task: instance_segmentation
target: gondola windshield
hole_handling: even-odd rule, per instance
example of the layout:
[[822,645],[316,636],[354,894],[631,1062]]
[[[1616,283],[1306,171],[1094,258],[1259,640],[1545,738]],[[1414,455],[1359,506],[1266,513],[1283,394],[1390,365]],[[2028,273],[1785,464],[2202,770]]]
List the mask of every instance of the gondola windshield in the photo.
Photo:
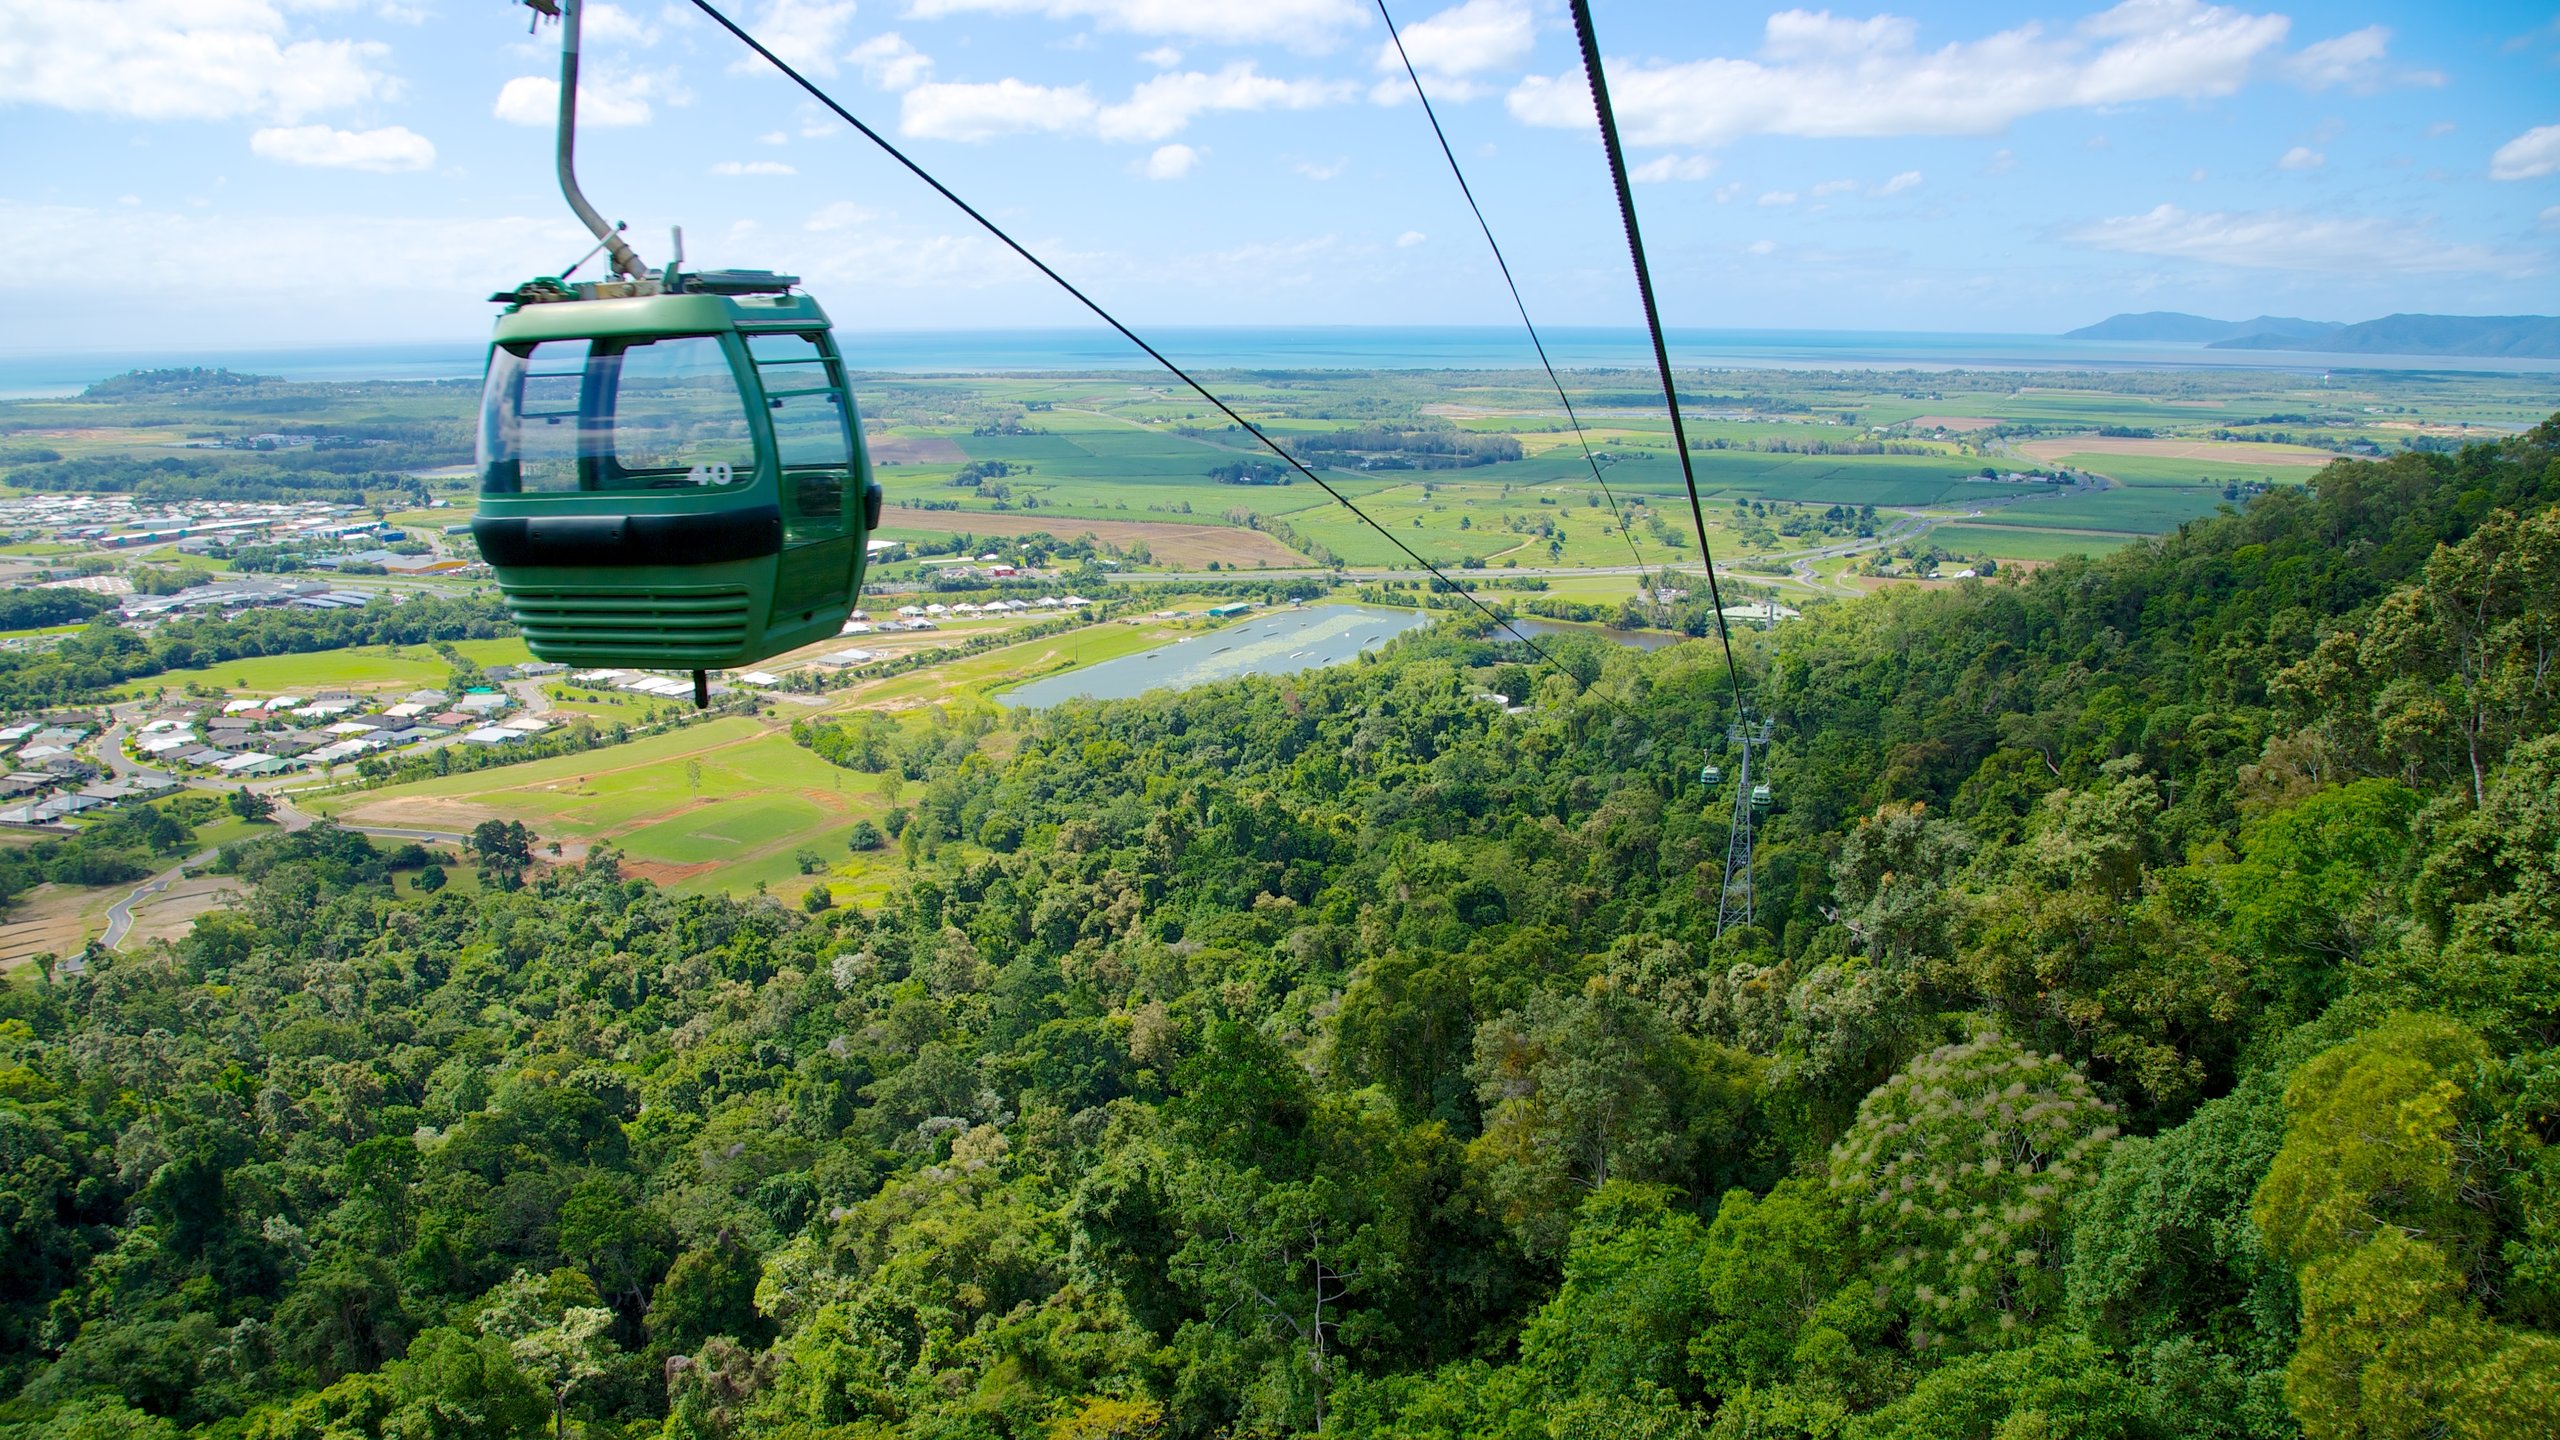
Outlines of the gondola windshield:
[[[480,442],[484,492],[497,494],[689,489],[747,483],[756,468],[755,435],[746,402],[719,336],[671,336],[642,339],[555,340],[495,348],[485,384]],[[829,406],[836,435],[831,464],[846,465],[841,406]]]

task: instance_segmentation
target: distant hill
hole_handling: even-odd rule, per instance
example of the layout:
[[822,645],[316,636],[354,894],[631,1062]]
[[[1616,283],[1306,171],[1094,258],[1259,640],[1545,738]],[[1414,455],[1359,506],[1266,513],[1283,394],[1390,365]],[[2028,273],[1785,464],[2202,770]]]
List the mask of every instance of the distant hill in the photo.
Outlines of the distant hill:
[[277,377],[238,373],[224,368],[185,367],[158,369],[137,369],[93,383],[82,392],[81,399],[108,399],[191,394],[207,391],[239,389],[280,382]]
[[2323,353],[2425,355],[2520,358],[2560,358],[2560,318],[2541,316],[2463,316],[2398,314],[2342,327],[2308,338],[2271,333],[2254,333],[2209,342],[2211,348],[2318,351]]
[[2248,321],[2228,321],[2178,312],[2156,311],[2116,315],[2093,325],[2067,332],[2063,338],[2127,341],[2178,342],[2210,344],[2257,336],[2290,337],[2314,336],[2341,328],[2340,323],[2263,315]]

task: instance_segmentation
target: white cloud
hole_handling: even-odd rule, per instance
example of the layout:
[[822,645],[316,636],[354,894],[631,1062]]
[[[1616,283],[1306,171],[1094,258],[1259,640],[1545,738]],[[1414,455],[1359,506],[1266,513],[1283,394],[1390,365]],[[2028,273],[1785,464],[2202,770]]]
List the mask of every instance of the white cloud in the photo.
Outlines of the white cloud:
[[2287,211],[2193,212],[2165,203],[2144,214],[2109,218],[2063,231],[2061,240],[2102,250],[2191,260],[2242,269],[2293,270],[2335,273],[2521,273],[2528,263],[2478,245],[2443,241],[2419,225],[2378,218],[2328,218]]
[[1836,194],[1852,192],[1858,188],[1858,183],[1855,179],[1843,178],[1814,184],[1809,192],[1815,199],[1823,198]]
[[2308,170],[2322,168],[2326,162],[2325,154],[2305,146],[2296,145],[2285,152],[2277,162],[2280,168],[2288,170]]
[[1347,156],[1338,158],[1331,162],[1322,164],[1306,161],[1297,162],[1293,168],[1298,174],[1319,182],[1329,181],[1338,178],[1348,170],[1350,162]]
[[714,164],[709,171],[712,175],[726,177],[773,176],[789,176],[797,173],[793,166],[776,161],[722,161]]
[[[520,76],[509,80],[501,89],[491,112],[496,118],[514,124],[528,126],[546,126],[554,123],[559,99],[558,80],[540,76]],[[582,106],[581,120],[591,124],[606,123],[595,119],[587,107]]]
[[1089,127],[1100,108],[1085,87],[1046,87],[1010,78],[990,83],[927,83],[906,92],[902,101],[900,131],[911,137],[961,141],[982,141],[1016,133],[1077,131]]
[[1170,69],[1181,65],[1184,57],[1182,51],[1172,46],[1159,46],[1140,53],[1137,57],[1139,61],[1159,69]]
[[1631,169],[1628,176],[1634,183],[1661,183],[1677,181],[1702,181],[1714,173],[1718,164],[1715,158],[1704,155],[1666,154]]
[[2538,220],[2539,227],[2548,231],[2560,232],[2560,205],[2554,205],[2546,208],[2539,213]]
[[1100,135],[1109,140],[1160,140],[1181,132],[1198,114],[1214,111],[1303,110],[1341,101],[1353,92],[1348,83],[1313,80],[1283,80],[1258,74],[1253,61],[1238,61],[1213,74],[1189,71],[1160,75],[1140,83],[1127,101],[1103,109],[1097,118]]
[[1914,170],[1898,173],[1877,187],[1875,193],[1880,196],[1891,196],[1915,188],[1924,182],[1922,172]]
[[1800,197],[1796,193],[1784,191],[1770,191],[1760,195],[1756,203],[1763,207],[1779,207],[1795,205]]
[[1186,177],[1196,165],[1202,152],[1186,144],[1172,143],[1157,148],[1142,164],[1140,171],[1147,179],[1159,181],[1177,180]]
[[399,126],[362,131],[337,130],[325,125],[317,124],[296,127],[260,129],[250,139],[252,152],[269,159],[300,166],[365,170],[385,173],[420,170],[435,164],[435,146],[425,137]]
[[316,216],[32,205],[0,200],[0,232],[11,236],[11,264],[0,278],[0,294],[48,291],[107,270],[129,294],[208,297],[267,304],[282,296],[308,295],[313,276],[343,272],[350,254],[405,278],[400,289],[476,297],[524,278],[530,255],[572,254],[592,238],[566,217],[473,216],[461,217],[397,216],[372,212]]
[[1727,204],[1739,197],[1746,187],[1743,182],[1734,181],[1718,187],[1714,197],[1718,205]]
[[788,144],[790,137],[786,132],[777,130],[768,132],[758,137],[759,143],[771,146],[784,146]]
[[644,48],[654,46],[659,38],[658,28],[620,6],[603,3],[586,3],[581,6],[582,44],[618,44]]
[[2438,121],[2429,125],[2425,132],[2426,137],[2432,139],[2453,135],[2460,127],[2453,121]]
[[2560,171],[2560,123],[2528,130],[2499,148],[2491,157],[2490,176],[2494,180],[2509,181],[2539,178]]
[[813,213],[803,226],[804,230],[814,233],[830,233],[852,229],[882,218],[879,214],[849,201],[836,201]]
[[[612,128],[647,125],[653,117],[653,100],[679,105],[691,100],[671,70],[627,72],[601,69],[582,75],[578,91],[578,122],[583,126]],[[556,123],[560,89],[556,79],[540,76],[520,76],[505,83],[493,107],[494,117],[512,124],[548,128]]]
[[285,15],[265,0],[10,0],[0,6],[0,96],[12,101],[150,120],[262,118],[288,124],[310,115],[396,95],[399,83],[379,68],[387,46],[349,40],[291,40]]
[[1424,232],[1409,230],[1399,234],[1394,243],[1397,248],[1412,248],[1426,243],[1428,238]]
[[[492,310],[481,298],[581,253],[593,240],[555,204],[533,215],[482,212],[421,215],[374,210],[294,215],[153,204],[139,207],[38,205],[0,199],[0,233],[10,237],[10,265],[0,269],[0,310],[16,333],[78,336],[91,346],[236,348],[245,344],[355,343],[366,338],[432,339],[486,332]],[[987,239],[915,226],[816,234],[794,224],[758,228],[687,227],[692,263],[707,269],[733,264],[768,266],[802,275],[822,294],[847,284],[893,297],[1005,289],[1007,309],[1063,324],[1066,317],[1035,273]],[[351,254],[403,279],[360,309],[290,303],[309,295],[314,276],[342,273]],[[103,272],[117,275],[116,295],[102,298],[88,281]]]
[[[2035,24],[1922,52],[1916,22],[1887,15],[1859,21],[1794,9],[1768,18],[1761,60],[1719,58],[1626,66],[1610,75],[1613,100],[1629,141],[1644,145],[1718,146],[1750,134],[1827,138],[1996,133],[2023,117],[2054,109],[2117,106],[2148,100],[2224,96],[2241,89],[2258,57],[2282,41],[2291,23],[2282,15],[2254,15],[2197,0],[2126,0],[2066,32],[2052,33]],[[1591,123],[1585,83],[1578,71],[1524,79],[1508,96],[1513,115],[1530,124],[1578,129]]]
[[1059,21],[1088,21],[1106,30],[1235,44],[1278,43],[1309,50],[1326,48],[1341,31],[1366,25],[1370,11],[1355,0],[914,0],[909,13],[919,18],[933,19],[968,13],[1011,15],[1038,14]]
[[[1469,0],[1402,28],[1403,46],[1417,71],[1442,79],[1454,79],[1513,64],[1527,57],[1534,45],[1534,21],[1528,6],[1520,0]],[[1382,42],[1375,61],[1377,69],[1401,76],[1405,67],[1392,40]]]
[[1994,151],[1987,161],[1983,172],[1992,175],[2006,174],[2015,169],[2018,163],[2017,158],[2013,150],[2004,147]]
[[[749,27],[776,56],[805,73],[828,77],[836,74],[836,59],[856,13],[856,0],[768,0],[757,19]],[[750,74],[770,71],[762,57],[749,53],[730,65],[731,73]]]
[[1746,253],[1756,256],[1766,256],[1775,252],[1777,247],[1774,241],[1765,238],[1753,242],[1745,247]]
[[868,82],[876,88],[895,93],[909,90],[929,78],[934,62],[895,32],[887,32],[872,38],[855,47],[844,58],[859,64]]
[[2373,25],[2309,45],[2283,63],[2285,71],[2298,84],[2315,92],[2337,87],[2366,90],[2377,86],[2391,31],[2385,26]]

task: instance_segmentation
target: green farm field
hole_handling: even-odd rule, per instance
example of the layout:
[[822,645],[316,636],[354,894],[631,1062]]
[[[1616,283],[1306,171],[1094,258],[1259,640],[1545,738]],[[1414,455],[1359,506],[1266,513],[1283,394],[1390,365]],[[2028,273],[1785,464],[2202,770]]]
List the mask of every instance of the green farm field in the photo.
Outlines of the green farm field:
[[2247,464],[2240,459],[2185,459],[2166,456],[2074,453],[2063,456],[2062,465],[2101,474],[2131,486],[2198,487],[2234,481],[2297,484],[2306,482],[2326,462],[2300,462],[2278,457]]
[[2025,503],[1967,518],[1967,525],[2022,530],[2120,532],[2129,535],[2155,535],[2174,530],[2180,523],[2210,515],[2225,503],[2219,489],[2201,485],[2121,486],[2102,491],[2089,491]]
[[1928,535],[1930,541],[1951,552],[1970,555],[1983,554],[2000,560],[2049,561],[2073,554],[2097,556],[2143,538],[2131,532],[2098,533],[1998,526],[1969,522],[1936,526]]

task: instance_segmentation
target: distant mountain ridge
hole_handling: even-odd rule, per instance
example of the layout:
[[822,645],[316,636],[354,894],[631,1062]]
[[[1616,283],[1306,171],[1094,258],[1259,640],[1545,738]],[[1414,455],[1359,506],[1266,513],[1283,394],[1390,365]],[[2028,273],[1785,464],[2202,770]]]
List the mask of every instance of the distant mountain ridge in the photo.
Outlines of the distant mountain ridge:
[[2541,316],[2459,316],[2396,314],[2330,331],[2308,343],[2266,333],[2213,342],[2211,348],[2242,349],[2315,350],[2326,353],[2366,353],[2521,358],[2560,358],[2560,318]]
[[2338,354],[2383,354],[2494,358],[2560,359],[2560,318],[2541,316],[2469,316],[2398,314],[2353,324],[2264,316],[2245,321],[2227,321],[2177,312],[2126,313],[2064,334],[2067,339],[2198,343],[2216,349],[2299,351]]
[[2308,337],[2344,328],[2340,322],[2316,321],[2290,317],[2260,316],[2248,321],[2228,321],[2178,312],[2157,311],[2116,315],[2104,321],[2065,333],[2065,339],[2201,343],[2208,344],[2255,336]]

